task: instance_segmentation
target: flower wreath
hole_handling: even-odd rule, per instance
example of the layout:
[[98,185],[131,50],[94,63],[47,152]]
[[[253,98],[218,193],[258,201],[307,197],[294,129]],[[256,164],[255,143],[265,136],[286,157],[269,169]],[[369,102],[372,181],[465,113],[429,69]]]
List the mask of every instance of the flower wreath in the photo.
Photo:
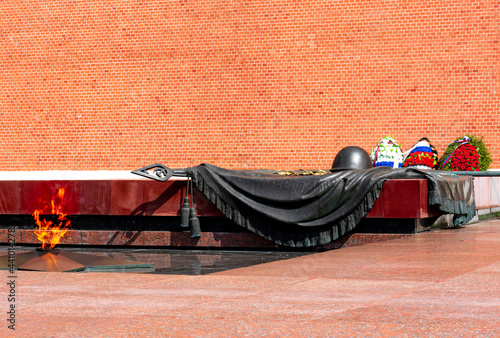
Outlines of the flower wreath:
[[371,152],[370,156],[374,167],[381,166],[386,166],[396,168],[401,168],[403,163],[403,155],[401,150],[401,146],[390,136],[385,136],[382,140],[378,142],[374,149]]
[[426,169],[435,169],[437,166],[438,155],[436,149],[432,145],[428,139],[424,137],[419,140],[409,151],[405,153],[405,159],[403,165],[405,167],[410,167]]
[[446,148],[445,152],[439,162],[439,168],[444,171],[486,171],[492,162],[488,149],[483,141],[483,137],[479,138],[472,134],[468,134],[460,138],[458,138]]

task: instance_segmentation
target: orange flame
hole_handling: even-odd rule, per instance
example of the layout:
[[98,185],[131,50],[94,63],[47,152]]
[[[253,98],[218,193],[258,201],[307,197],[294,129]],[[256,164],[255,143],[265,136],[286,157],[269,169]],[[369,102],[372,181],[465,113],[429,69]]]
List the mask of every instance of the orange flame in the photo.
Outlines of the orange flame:
[[[38,228],[34,232],[38,239],[38,240],[42,242],[42,249],[49,250],[55,246],[65,234],[71,225],[71,221],[66,217],[67,215],[62,212],[62,208],[65,190],[64,188],[60,188],[55,198],[51,200],[50,205],[45,206],[43,209],[38,209],[34,211],[33,216]],[[49,213],[53,215],[57,215],[57,223],[40,217],[39,215]]]

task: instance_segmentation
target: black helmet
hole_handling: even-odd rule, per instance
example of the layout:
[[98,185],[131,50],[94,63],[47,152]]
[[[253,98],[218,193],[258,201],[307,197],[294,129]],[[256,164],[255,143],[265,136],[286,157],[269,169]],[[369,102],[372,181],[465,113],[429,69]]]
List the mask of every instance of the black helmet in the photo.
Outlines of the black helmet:
[[371,159],[368,153],[363,149],[359,147],[355,146],[349,146],[345,147],[338,152],[333,162],[332,166],[332,170],[360,169],[369,169],[373,167]]

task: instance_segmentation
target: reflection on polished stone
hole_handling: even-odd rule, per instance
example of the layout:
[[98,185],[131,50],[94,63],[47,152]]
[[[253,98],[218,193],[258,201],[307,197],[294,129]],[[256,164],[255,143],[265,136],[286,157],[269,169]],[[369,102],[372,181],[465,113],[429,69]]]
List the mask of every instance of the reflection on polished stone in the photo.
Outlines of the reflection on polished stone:
[[[64,250],[71,252],[131,261],[145,262],[154,264],[154,269],[140,270],[135,269],[127,270],[128,269],[104,270],[108,272],[116,271],[117,272],[158,274],[181,275],[202,275],[255,265],[298,257],[313,253],[310,252],[255,251],[211,250],[178,250],[156,249],[126,249],[104,248],[75,248],[65,247]],[[17,247],[15,251],[18,256],[33,249],[29,247]],[[0,256],[7,254],[7,247],[0,247]],[[98,271],[100,270],[88,270],[84,272]]]

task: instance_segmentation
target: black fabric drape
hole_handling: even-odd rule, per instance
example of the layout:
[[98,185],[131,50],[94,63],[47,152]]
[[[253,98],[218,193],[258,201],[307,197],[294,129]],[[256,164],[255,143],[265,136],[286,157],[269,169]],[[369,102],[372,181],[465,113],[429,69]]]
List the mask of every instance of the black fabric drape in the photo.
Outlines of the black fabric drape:
[[472,177],[443,174],[439,171],[411,169],[395,169],[387,167],[380,167],[364,170],[346,170],[318,176],[280,176],[269,170],[258,170],[240,171],[224,169],[208,164],[201,165],[186,169],[200,191],[223,212],[225,216],[237,224],[278,244],[293,247],[308,247],[331,242],[353,229],[370,210],[378,197],[383,184],[388,179],[428,179],[429,204],[437,207],[444,213],[455,214],[454,220],[456,225],[466,224],[475,214],[475,207]]

